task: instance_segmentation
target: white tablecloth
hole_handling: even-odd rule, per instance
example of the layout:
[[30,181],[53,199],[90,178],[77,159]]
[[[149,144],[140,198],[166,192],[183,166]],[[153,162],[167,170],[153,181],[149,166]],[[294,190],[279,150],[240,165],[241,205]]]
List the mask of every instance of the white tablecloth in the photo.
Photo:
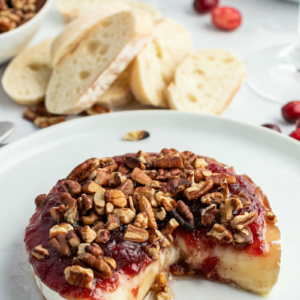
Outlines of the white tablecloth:
[[[233,32],[225,32],[215,29],[211,24],[210,18],[209,14],[204,16],[197,15],[192,8],[192,0],[142,0],[156,7],[163,12],[165,16],[175,19],[185,25],[191,33],[196,49],[211,48],[223,48],[237,53],[242,59],[246,59],[249,54],[264,47],[281,43],[289,43],[295,38],[296,34],[298,18],[298,8],[297,4],[278,0],[221,0],[221,5],[230,5],[240,10],[243,16],[243,22],[241,27]],[[259,126],[264,123],[277,123],[283,130],[288,135],[295,127],[286,123],[281,117],[280,111],[281,105],[266,100],[261,98],[255,94],[244,84],[236,95],[231,103],[223,114],[224,116]],[[21,118],[25,108],[10,100],[0,85],[0,121],[13,121],[16,125],[16,130],[5,142],[12,142],[35,133],[38,129],[32,124]],[[31,42],[31,44],[35,44],[44,39],[58,34],[64,28],[65,24],[53,5],[53,8],[46,22]],[[1,78],[5,65],[0,68],[0,76]],[[296,99],[286,99],[287,101]]]

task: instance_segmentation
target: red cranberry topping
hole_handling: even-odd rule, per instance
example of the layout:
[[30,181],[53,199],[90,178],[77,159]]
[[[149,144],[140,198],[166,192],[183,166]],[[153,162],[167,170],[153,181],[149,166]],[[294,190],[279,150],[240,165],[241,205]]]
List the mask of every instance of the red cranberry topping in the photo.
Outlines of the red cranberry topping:
[[296,122],[296,128],[300,128],[300,117]]
[[291,123],[295,123],[300,117],[300,102],[299,100],[295,100],[295,101],[288,102],[287,104],[283,106],[281,110],[283,118],[288,122]]
[[292,132],[289,136],[299,141],[300,141],[300,128],[298,128]]
[[230,7],[224,7],[217,7],[212,10],[212,21],[214,25],[218,28],[223,30],[230,31],[237,29],[240,25],[242,21],[242,17],[240,12],[234,8]]
[[201,14],[206,13],[213,9],[213,8],[217,6],[219,1],[217,0],[194,0],[194,5],[193,3],[194,8],[197,12]]
[[281,130],[279,126],[275,124],[263,124],[262,126],[276,131],[281,132]]

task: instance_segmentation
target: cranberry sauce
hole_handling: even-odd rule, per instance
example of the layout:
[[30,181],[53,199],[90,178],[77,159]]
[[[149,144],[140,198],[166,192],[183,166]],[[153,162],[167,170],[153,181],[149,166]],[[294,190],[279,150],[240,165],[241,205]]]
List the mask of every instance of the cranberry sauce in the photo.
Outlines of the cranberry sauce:
[[143,250],[143,244],[134,244],[123,241],[123,236],[126,230],[125,225],[112,232],[109,241],[104,244],[100,244],[105,256],[112,257],[117,262],[117,269],[121,272],[115,272],[113,278],[106,280],[102,279],[95,274],[94,287],[92,290],[69,285],[66,281],[64,275],[65,268],[72,265],[73,255],[66,257],[61,255],[51,247],[49,235],[50,228],[58,224],[51,216],[49,211],[51,207],[59,205],[59,193],[64,191],[59,181],[47,197],[47,201],[45,207],[38,207],[30,220],[30,223],[25,232],[25,243],[28,254],[30,255],[31,250],[36,246],[40,244],[49,251],[49,258],[39,261],[30,256],[29,260],[36,274],[48,287],[57,292],[63,297],[75,299],[80,298],[89,297],[89,299],[101,299],[102,292],[112,292],[118,287],[119,279],[118,274],[123,273],[132,276],[136,275],[142,268],[148,265],[152,261],[146,255]]

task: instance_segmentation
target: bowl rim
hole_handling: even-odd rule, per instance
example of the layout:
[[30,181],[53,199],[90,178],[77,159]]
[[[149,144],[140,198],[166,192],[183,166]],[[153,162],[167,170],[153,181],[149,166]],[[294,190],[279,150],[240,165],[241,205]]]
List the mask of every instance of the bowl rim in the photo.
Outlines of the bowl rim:
[[51,7],[52,3],[55,0],[46,0],[46,1],[42,7],[36,15],[31,19],[24,24],[15,28],[12,30],[2,33],[0,33],[0,39],[10,36],[19,32],[22,30],[26,30],[26,28],[30,26],[30,24],[34,22],[39,16],[43,14]]

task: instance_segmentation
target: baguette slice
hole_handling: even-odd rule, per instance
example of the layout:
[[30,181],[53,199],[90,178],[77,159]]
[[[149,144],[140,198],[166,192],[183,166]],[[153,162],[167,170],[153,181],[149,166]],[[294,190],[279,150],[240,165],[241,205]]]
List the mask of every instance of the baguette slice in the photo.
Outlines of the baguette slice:
[[110,108],[115,108],[124,106],[130,103],[133,98],[132,92],[131,92],[129,80],[130,74],[130,65],[126,70],[121,73],[120,75],[104,94],[97,100],[98,105],[99,104],[104,105]]
[[149,5],[149,4],[137,1],[119,0],[63,0],[59,0],[56,5],[59,12],[68,23],[73,20],[83,13],[93,10],[97,9],[99,5],[107,3],[111,4],[116,1],[125,3],[134,9],[139,9],[144,11],[148,13],[152,16],[154,22],[158,22],[164,18],[161,12]]
[[188,31],[181,25],[173,20],[167,19],[155,25],[153,31],[153,35],[151,40],[135,59],[132,66],[130,85],[135,98],[140,102],[149,105],[164,107],[169,107],[165,98],[164,91],[173,79],[174,73],[176,68],[193,50],[192,42]]
[[73,51],[66,55],[54,69],[46,92],[46,107],[49,112],[57,114],[76,114],[92,106],[126,68],[147,42],[151,36],[152,26],[152,19],[147,13],[137,10],[119,12],[118,13],[104,19],[102,18],[94,25]]
[[38,44],[24,50],[12,60],[6,69],[2,78],[2,86],[6,93],[15,101],[23,105],[34,105],[43,100],[45,96],[46,87],[50,78],[52,69],[51,66],[51,61],[50,48],[54,38],[50,38]]
[[[90,11],[86,13],[82,14],[72,22],[68,24],[61,34],[55,39],[52,45],[51,51],[52,63],[53,67],[67,54],[71,52],[86,35],[92,27],[102,19],[106,18],[112,15],[125,10],[130,10],[130,7],[124,3],[118,1],[106,4],[99,5],[95,11]],[[84,3],[86,1],[81,1]]]
[[176,70],[174,82],[169,85],[166,91],[166,95],[170,108],[183,111],[198,112],[212,114],[220,114],[224,111],[239,88],[247,72],[243,62],[235,55],[227,51],[221,50],[201,50],[188,57],[182,63]]

